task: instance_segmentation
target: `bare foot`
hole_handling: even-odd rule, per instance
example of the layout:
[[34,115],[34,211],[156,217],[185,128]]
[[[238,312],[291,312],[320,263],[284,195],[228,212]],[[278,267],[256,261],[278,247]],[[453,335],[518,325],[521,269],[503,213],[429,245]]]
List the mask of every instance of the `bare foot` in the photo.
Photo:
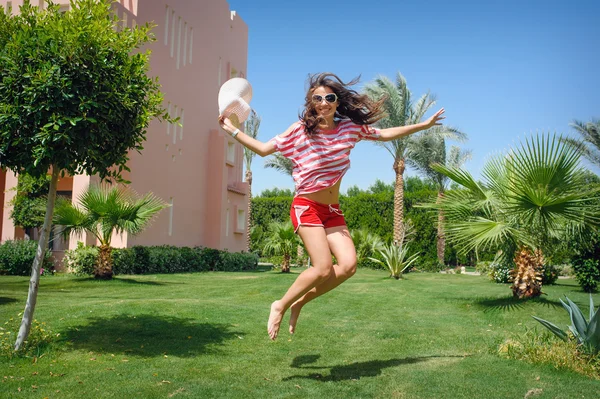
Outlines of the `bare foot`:
[[290,308],[291,311],[289,323],[289,330],[290,334],[294,334],[296,325],[302,306],[296,302]]
[[268,321],[268,334],[273,341],[277,336],[282,319],[285,311],[281,306],[279,301],[274,301],[271,306],[270,315]]

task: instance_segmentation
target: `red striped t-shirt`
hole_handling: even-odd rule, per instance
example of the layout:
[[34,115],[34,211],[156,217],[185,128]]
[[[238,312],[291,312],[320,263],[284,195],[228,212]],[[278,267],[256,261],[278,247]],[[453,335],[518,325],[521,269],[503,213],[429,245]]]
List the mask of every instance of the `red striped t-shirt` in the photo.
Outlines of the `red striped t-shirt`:
[[349,153],[359,140],[378,140],[380,136],[380,130],[367,125],[359,125],[349,120],[342,120],[334,130],[319,130],[313,134],[307,134],[302,121],[297,122],[290,133],[286,137],[278,136],[271,139],[276,149],[285,157],[291,160],[293,165],[293,177],[296,187],[296,194],[306,194],[315,192],[332,186],[339,181],[350,167]]

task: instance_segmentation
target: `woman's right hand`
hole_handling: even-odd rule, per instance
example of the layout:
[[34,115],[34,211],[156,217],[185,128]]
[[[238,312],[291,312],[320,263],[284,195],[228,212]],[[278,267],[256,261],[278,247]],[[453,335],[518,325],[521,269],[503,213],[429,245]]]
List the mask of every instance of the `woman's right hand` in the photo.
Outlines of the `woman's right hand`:
[[220,115],[218,119],[220,126],[225,130],[230,133],[235,132],[236,128],[233,124],[229,118],[224,115]]

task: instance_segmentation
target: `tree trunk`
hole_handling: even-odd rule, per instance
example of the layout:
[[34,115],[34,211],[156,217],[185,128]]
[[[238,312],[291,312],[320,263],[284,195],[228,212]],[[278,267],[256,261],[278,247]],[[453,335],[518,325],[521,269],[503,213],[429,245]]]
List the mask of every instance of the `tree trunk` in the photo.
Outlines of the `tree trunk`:
[[[445,247],[446,245],[444,228],[445,216],[441,208],[438,212],[437,240],[437,258],[439,264],[444,264],[445,256]],[[444,191],[439,191],[438,194],[437,203],[439,204],[442,199],[444,195]]]
[[284,273],[289,273],[290,271],[290,255],[288,254],[284,254],[281,266],[281,272]]
[[37,295],[39,284],[41,266],[48,246],[48,239],[52,223],[59,171],[56,167],[52,167],[52,177],[49,189],[48,198],[44,223],[38,242],[38,246],[32,267],[32,271],[30,280],[28,296],[26,304],[14,349],[19,350],[22,344],[28,337],[33,319],[34,312],[37,300]]
[[395,161],[393,168],[396,175],[394,195],[394,234],[393,236],[395,245],[401,245],[404,238],[404,225],[403,221],[404,209],[403,210],[404,202],[404,187],[403,174],[405,170],[405,162],[404,158],[400,158]]
[[94,274],[95,278],[98,279],[110,280],[113,276],[113,269],[112,248],[108,245],[101,245],[95,267]]
[[513,295],[520,299],[524,298],[537,297],[541,295],[542,282],[541,271],[544,262],[544,258],[539,248],[532,254],[529,249],[522,247],[517,252],[515,259],[515,270],[512,272],[514,279],[512,287]]
[[248,184],[248,202],[247,221],[246,226],[247,244],[246,246],[247,252],[250,252],[251,244],[251,237],[250,233],[251,229],[251,220],[252,198],[252,193],[251,189],[252,183],[252,172],[248,169],[246,173],[245,179]]

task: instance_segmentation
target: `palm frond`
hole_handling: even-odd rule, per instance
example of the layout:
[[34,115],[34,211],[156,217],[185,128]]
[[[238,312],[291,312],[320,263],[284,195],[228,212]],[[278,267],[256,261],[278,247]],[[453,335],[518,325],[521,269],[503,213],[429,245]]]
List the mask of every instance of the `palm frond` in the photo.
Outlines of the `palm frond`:
[[291,160],[285,157],[279,153],[275,153],[270,157],[265,160],[264,166],[267,168],[271,168],[281,172],[287,175],[292,176],[293,172],[293,164]]

